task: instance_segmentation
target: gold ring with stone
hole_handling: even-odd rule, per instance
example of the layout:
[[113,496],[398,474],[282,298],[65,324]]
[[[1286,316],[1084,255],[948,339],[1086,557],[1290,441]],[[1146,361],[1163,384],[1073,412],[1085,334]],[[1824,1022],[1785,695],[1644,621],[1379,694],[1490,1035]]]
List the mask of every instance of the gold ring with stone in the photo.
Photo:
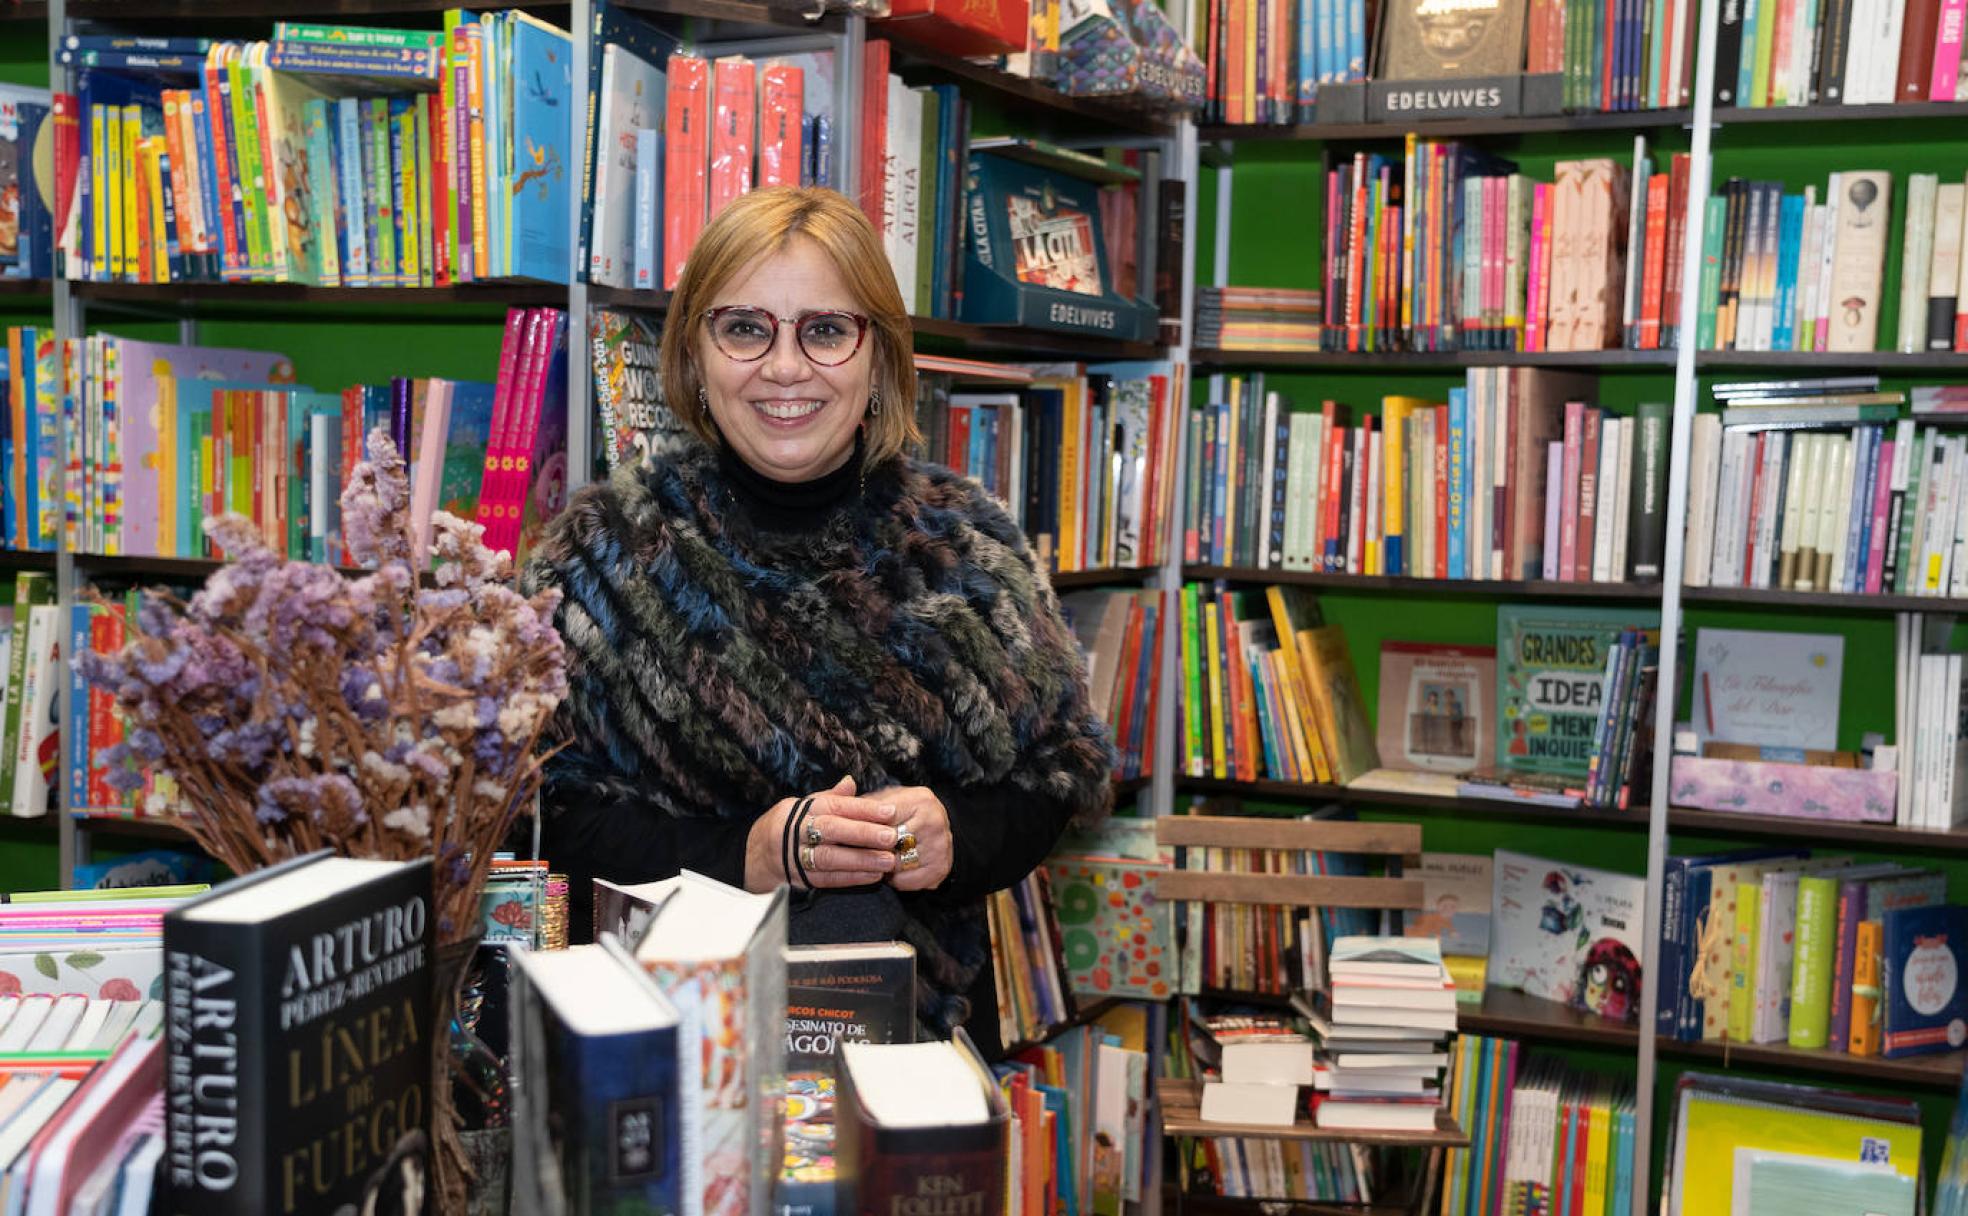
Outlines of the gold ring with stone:
[[808,822],[804,827],[804,836],[806,844],[810,846],[817,846],[825,842],[823,836],[816,823]]
[[898,869],[905,870],[914,868],[922,862],[917,848],[912,847],[899,852],[896,856],[896,862]]
[[801,847],[800,860],[805,869],[810,871],[818,869],[816,857],[816,845],[805,845]]
[[917,849],[918,841],[912,829],[906,825],[898,830],[897,835],[892,851],[899,853],[911,851]]

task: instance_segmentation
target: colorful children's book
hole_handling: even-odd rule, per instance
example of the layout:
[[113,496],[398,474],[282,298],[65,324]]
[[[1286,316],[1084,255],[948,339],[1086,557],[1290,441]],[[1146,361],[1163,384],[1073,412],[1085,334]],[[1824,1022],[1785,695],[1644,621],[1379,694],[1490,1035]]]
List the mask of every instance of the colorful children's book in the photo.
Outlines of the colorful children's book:
[[1624,628],[1658,627],[1658,613],[1650,609],[1607,609],[1505,604],[1497,609],[1497,767],[1509,772],[1552,774],[1584,782],[1589,773],[1609,653]]
[[1487,764],[1495,749],[1494,693],[1496,669],[1495,648],[1384,641],[1380,654],[1378,754],[1384,766],[1411,771],[1465,773]]
[[1618,1021],[1637,1018],[1643,958],[1642,929],[1645,883],[1643,878],[1552,861],[1500,849],[1495,853],[1489,981],[1492,985],[1514,988]]
[[1881,987],[1883,1018],[1882,1054],[1888,1058],[1957,1049],[1968,1042],[1968,984],[1964,984],[1963,967],[1968,961],[1968,906],[1942,905],[1888,912],[1884,918]]
[[1163,1001],[1175,991],[1174,904],[1154,898],[1154,878],[1169,869],[1168,856],[1155,841],[1153,821],[1113,818],[1090,835],[1065,839],[1048,862],[1066,970],[1073,992],[1087,998],[1124,997]]

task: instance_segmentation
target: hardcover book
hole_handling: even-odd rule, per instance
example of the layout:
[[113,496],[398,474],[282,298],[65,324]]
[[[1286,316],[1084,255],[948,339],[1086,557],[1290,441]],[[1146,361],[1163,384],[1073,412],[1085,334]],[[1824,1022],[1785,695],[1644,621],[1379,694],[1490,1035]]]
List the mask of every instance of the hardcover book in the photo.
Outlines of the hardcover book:
[[1155,841],[1152,821],[1113,818],[1105,822],[1093,836],[1063,840],[1047,863],[1055,897],[1054,906],[1069,984],[1075,994],[1091,999],[1118,997],[1165,1000],[1173,993],[1175,981],[1174,906],[1153,897],[1155,875],[1168,871],[1169,860]]
[[1399,642],[1382,642],[1380,660],[1378,753],[1382,765],[1407,771],[1465,773],[1484,765],[1494,753],[1495,648]]
[[1637,1019],[1643,959],[1642,926],[1645,879],[1499,850],[1495,853],[1489,981],[1494,985],[1516,989],[1620,1022]]
[[1489,955],[1493,885],[1493,860],[1490,856],[1452,853],[1422,853],[1420,865],[1410,872],[1424,883],[1424,911],[1408,914],[1403,927],[1405,936],[1438,939],[1442,955],[1483,958]]
[[663,401],[659,358],[660,330],[644,313],[591,307],[588,331],[594,398],[601,422],[598,447],[608,475],[625,466],[638,467],[645,459],[682,443],[687,435],[681,422]]
[[162,1171],[170,1216],[260,1216],[274,1212],[421,1211],[429,1164],[433,925],[430,863],[348,859],[321,853],[304,856],[233,881],[167,914],[164,920],[167,1146]]
[[1384,60],[1377,78],[1390,81],[1445,80],[1486,76],[1512,76],[1524,71],[1525,0],[1396,0],[1383,9]]
[[695,1095],[681,1083],[687,1061],[677,1010],[612,937],[605,944],[546,951],[514,950],[513,1123],[513,1188],[515,1209],[550,1216],[669,1216],[682,1210],[680,1157],[682,1105]]
[[1549,774],[1582,782],[1589,774],[1609,653],[1625,627],[1658,627],[1658,612],[1650,609],[1602,609],[1506,605],[1498,607],[1497,766],[1507,772]]
[[839,1161],[837,1211],[864,1216],[919,1212],[996,1213],[1004,1210],[1010,1121],[1004,1095],[960,1027],[951,1040],[901,1045],[847,1044],[843,1050],[838,1113]]
[[1842,635],[1700,628],[1696,632],[1693,722],[1698,741],[1705,746],[1710,740],[1791,749],[1835,750],[1837,742],[1844,639]]
[[682,1165],[686,1210],[701,1210],[705,1216],[765,1216],[769,1209],[769,1181],[783,1155],[779,1109],[784,1091],[786,976],[784,961],[787,927],[785,887],[768,894],[751,894],[686,870],[679,876],[640,888],[663,899],[633,952],[696,1032],[701,1067],[694,1105],[700,1114]]
[[1882,1054],[1889,1058],[1957,1049],[1968,1042],[1968,986],[1963,983],[1964,960],[1968,960],[1968,906],[1939,905],[1888,912],[1884,917],[1881,962]]

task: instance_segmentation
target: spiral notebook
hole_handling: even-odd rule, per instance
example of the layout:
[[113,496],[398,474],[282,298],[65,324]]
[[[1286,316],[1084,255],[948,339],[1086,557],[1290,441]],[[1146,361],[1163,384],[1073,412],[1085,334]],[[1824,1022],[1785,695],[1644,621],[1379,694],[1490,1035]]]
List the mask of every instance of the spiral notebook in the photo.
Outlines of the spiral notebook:
[[[1815,1216],[1909,1216],[1922,1154],[1918,1107],[1909,1102],[1862,1097],[1838,1091],[1687,1074],[1681,1083],[1676,1117],[1670,1209],[1684,1216],[1761,1216],[1809,1211]],[[1779,1202],[1796,1185],[1808,1185],[1811,1203]],[[1865,1202],[1849,1206],[1831,1199],[1847,1190]],[[1900,1194],[1907,1196],[1904,1208],[1895,1205]]]

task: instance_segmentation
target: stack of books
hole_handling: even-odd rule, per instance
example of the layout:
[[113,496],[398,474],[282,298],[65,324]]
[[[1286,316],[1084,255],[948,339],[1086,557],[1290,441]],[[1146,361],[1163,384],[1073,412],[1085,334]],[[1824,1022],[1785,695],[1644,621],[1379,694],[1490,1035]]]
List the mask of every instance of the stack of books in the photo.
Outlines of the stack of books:
[[1439,1082],[1448,1057],[1439,1049],[1442,1036],[1453,1033],[1457,1023],[1455,983],[1442,959],[1438,939],[1359,935],[1339,937],[1332,943],[1327,964],[1326,1017],[1315,1012],[1311,1023],[1319,1039],[1312,1117],[1320,1128],[1372,1131],[1433,1131],[1440,1105]]
[[1041,866],[1012,888],[993,892],[986,902],[993,969],[997,995],[1001,1042],[1006,1045],[1038,1041],[1071,1020],[1076,1012],[1063,963],[1064,954],[1047,871]]
[[1201,348],[1271,352],[1320,351],[1323,313],[1322,293],[1315,289],[1201,286],[1197,308],[1195,345]]
[[1117,754],[1114,779],[1126,781],[1153,775],[1155,719],[1159,703],[1161,631],[1169,615],[1163,608],[1170,598],[1167,592],[1094,590],[1070,593],[1061,597],[1062,614],[1080,642],[1088,664],[1088,683],[1093,715],[1108,723]]
[[1229,1124],[1291,1126],[1296,1122],[1303,1090],[1315,1083],[1313,1043],[1289,1018],[1225,1014],[1204,1019],[1203,1027],[1217,1050],[1217,1077],[1203,1081],[1200,1114],[1204,1121]]

